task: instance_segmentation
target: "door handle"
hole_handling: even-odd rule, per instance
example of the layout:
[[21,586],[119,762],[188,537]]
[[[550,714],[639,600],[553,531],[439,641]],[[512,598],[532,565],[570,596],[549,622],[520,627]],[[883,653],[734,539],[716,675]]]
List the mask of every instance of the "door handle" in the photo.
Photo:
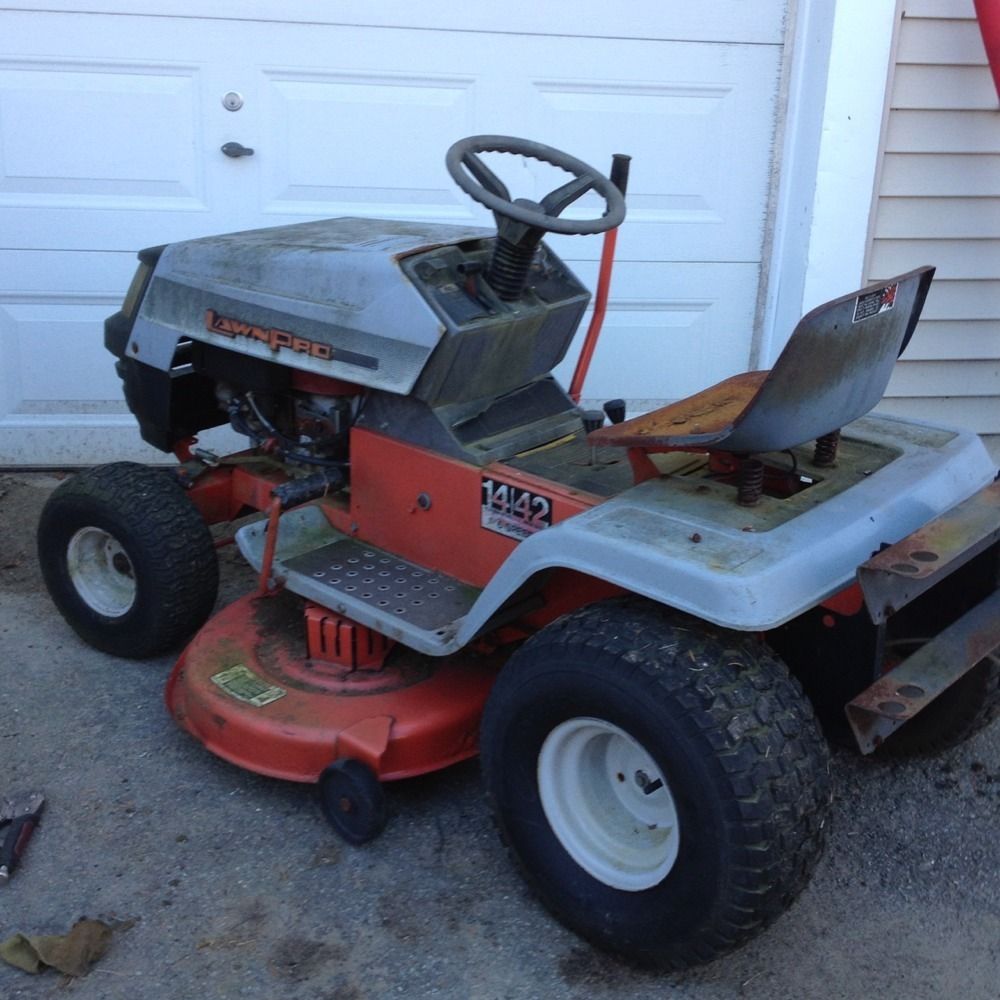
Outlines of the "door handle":
[[238,142],[230,141],[221,146],[221,150],[227,157],[236,158],[247,156],[252,156],[255,149],[246,147]]

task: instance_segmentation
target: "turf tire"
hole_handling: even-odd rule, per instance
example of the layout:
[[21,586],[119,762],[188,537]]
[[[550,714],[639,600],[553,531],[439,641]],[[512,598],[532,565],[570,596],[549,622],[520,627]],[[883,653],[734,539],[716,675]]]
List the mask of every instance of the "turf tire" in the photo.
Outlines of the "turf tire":
[[[43,576],[52,599],[71,627],[91,646],[113,655],[138,659],[150,657],[169,650],[188,638],[206,619],[214,606],[218,587],[218,563],[211,535],[195,506],[171,474],[134,463],[122,462],[95,467],[66,480],[53,492],[42,511],[37,534],[38,556]],[[134,599],[126,610],[101,611],[101,601],[87,600],[85,587],[78,587],[70,570],[69,553],[88,529],[93,537],[109,539],[126,558],[121,561],[134,585]]]
[[[546,627],[524,644],[503,669],[486,707],[481,734],[482,763],[487,791],[502,837],[543,902],[563,923],[593,944],[644,965],[675,970],[709,961],[749,940],[785,910],[805,886],[822,851],[831,796],[828,750],[808,701],[780,661],[756,638],[717,629],[634,599],[616,599],[585,607]],[[639,891],[617,889],[590,874],[568,853],[549,822],[539,789],[540,753],[548,737],[569,719],[600,719],[632,737],[651,758],[674,796],[680,842],[675,862],[661,881]]]

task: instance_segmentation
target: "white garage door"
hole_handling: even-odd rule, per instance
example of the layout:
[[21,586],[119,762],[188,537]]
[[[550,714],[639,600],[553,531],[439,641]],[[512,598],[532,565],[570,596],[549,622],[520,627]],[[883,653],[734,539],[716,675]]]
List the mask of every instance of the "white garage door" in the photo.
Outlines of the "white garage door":
[[[645,400],[675,398],[746,367],[757,295],[781,59],[784,0],[748,4],[727,0],[685,5],[649,0],[613,12],[592,0],[571,5],[507,4],[500,13],[479,12],[466,5],[255,3],[165,1],[153,17],[134,4],[105,2],[102,13],[73,12],[68,2],[0,13],[0,464],[77,464],[148,455],[121,400],[111,357],[102,350],[102,319],[117,308],[141,247],[220,232],[345,214],[488,224],[489,217],[454,188],[442,165],[447,146],[463,135],[492,131],[537,138],[605,168],[613,151],[633,154],[628,219],[619,239],[619,262],[605,334],[584,395]],[[600,238],[556,238],[552,243],[588,283],[595,278]],[[220,152],[226,142],[240,142],[255,154],[233,160]],[[531,196],[537,173],[526,166],[518,193]],[[241,108],[228,111],[222,100],[240,94]]]

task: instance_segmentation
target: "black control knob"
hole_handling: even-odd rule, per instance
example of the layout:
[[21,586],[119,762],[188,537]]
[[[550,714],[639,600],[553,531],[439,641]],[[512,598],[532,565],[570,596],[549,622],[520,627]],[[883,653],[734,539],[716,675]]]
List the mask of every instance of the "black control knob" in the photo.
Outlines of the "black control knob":
[[585,432],[588,434],[602,427],[604,423],[604,413],[599,410],[584,410],[582,416]]
[[626,412],[626,405],[623,399],[617,398],[605,402],[603,408],[609,420],[613,424],[618,424],[624,421]]

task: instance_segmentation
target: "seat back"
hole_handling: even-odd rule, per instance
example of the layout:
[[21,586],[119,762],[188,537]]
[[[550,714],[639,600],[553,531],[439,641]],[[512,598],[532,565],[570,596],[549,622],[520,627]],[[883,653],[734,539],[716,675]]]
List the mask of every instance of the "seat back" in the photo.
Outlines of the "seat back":
[[752,400],[723,439],[712,442],[712,449],[743,453],[758,453],[785,449],[825,435],[866,414],[882,399],[896,360],[908,342],[918,321],[935,269],[926,265],[884,283],[837,298],[812,310],[800,320],[782,352]]

